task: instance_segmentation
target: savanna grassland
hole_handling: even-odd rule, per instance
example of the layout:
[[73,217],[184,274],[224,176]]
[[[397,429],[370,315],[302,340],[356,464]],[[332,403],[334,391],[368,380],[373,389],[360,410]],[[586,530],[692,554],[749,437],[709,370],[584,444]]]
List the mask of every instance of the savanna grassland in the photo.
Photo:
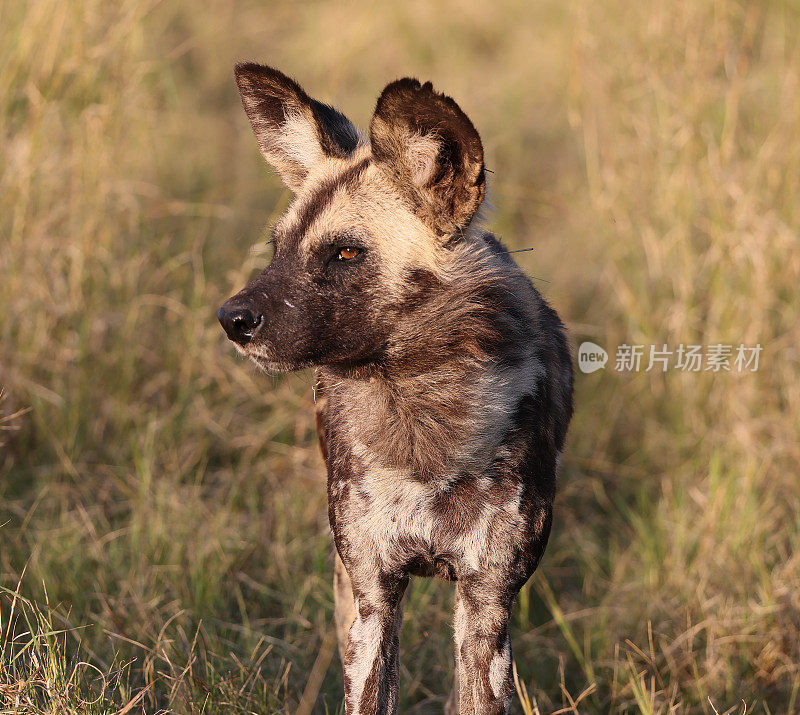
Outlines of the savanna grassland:
[[[568,323],[574,346],[589,339],[613,353],[605,370],[576,377],[577,410],[562,466],[553,535],[541,567],[521,594],[512,625],[519,685],[515,712],[782,713],[800,712],[800,7],[796,2],[677,1],[406,3],[10,0],[0,4],[0,562],[0,713],[206,713],[339,712],[343,690],[332,625],[331,550],[322,466],[314,433],[311,373],[269,377],[235,355],[216,322],[216,308],[269,261],[268,227],[290,198],[260,156],[234,88],[233,62],[252,58],[278,66],[364,127],[383,84],[403,74],[424,77],[456,97],[482,134],[491,175],[489,225],[513,248],[535,248],[515,256]],[[401,712],[440,713],[451,676],[451,588],[441,582],[417,581],[409,593],[403,635]],[[758,372],[614,371],[614,349],[623,345],[762,344]]]

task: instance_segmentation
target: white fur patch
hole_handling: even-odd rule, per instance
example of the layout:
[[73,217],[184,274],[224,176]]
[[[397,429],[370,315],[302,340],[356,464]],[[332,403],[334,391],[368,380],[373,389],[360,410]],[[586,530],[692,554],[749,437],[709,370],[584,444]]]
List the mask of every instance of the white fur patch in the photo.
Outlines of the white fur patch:
[[382,467],[374,463],[372,455],[362,443],[355,441],[353,451],[369,465],[361,487],[369,499],[369,504],[364,504],[358,519],[358,528],[369,534],[378,551],[379,559],[385,563],[390,563],[398,541],[411,537],[431,544],[433,536],[432,532],[435,522],[429,511],[428,502],[432,495],[430,486],[414,479],[401,470]]
[[323,154],[316,130],[306,117],[300,114],[290,114],[282,126],[280,142],[281,148],[291,160],[307,169],[315,165],[323,159]]
[[454,618],[454,638],[456,645],[456,657],[460,659],[460,648],[466,636],[467,630],[467,621],[466,610],[462,601],[461,598],[458,598],[455,609]]
[[367,679],[380,655],[381,645],[382,629],[378,613],[373,613],[364,620],[358,614],[351,628],[350,635],[353,651],[357,655],[347,671],[351,682],[350,696],[353,709],[352,713],[357,713]]
[[510,642],[507,636],[502,651],[495,653],[491,661],[489,669],[489,680],[491,688],[495,698],[501,698],[504,694],[504,686],[507,681],[511,667],[511,657]]
[[433,176],[437,168],[437,160],[441,146],[440,141],[432,135],[422,136],[415,134],[409,134],[404,137],[404,144],[406,149],[405,156],[406,163],[411,168],[412,181],[418,186],[425,186]]

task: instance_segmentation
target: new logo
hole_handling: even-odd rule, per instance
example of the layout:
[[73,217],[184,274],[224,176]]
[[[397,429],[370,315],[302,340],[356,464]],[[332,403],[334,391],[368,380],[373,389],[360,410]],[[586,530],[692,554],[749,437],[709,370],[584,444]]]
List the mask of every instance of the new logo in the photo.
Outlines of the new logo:
[[603,348],[591,342],[584,342],[579,346],[578,355],[578,361],[579,369],[584,373],[592,373],[605,367],[608,359],[608,354]]

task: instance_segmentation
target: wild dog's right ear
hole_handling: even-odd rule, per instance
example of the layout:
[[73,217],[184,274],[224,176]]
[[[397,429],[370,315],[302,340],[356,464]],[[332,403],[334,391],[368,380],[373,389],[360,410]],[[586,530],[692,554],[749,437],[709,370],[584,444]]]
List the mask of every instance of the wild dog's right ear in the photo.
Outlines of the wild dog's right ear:
[[429,81],[422,86],[416,79],[405,78],[389,84],[379,98],[370,126],[370,138],[373,156],[389,170],[398,187],[410,201],[418,215],[442,237],[449,237],[467,225],[479,207],[485,195],[485,177],[483,149],[479,135],[470,121],[453,99],[435,91]]
[[286,185],[295,193],[301,187],[311,167],[327,156],[345,158],[355,149],[359,141],[359,133],[347,118],[331,107],[309,97],[295,81],[273,68],[253,63],[240,63],[235,66],[235,76],[245,111],[252,125],[262,154],[278,172]]

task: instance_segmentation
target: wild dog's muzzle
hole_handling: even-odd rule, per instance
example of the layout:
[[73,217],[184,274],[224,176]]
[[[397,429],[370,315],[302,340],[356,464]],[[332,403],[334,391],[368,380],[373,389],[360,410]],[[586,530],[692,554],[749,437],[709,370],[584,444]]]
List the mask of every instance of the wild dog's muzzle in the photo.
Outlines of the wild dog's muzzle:
[[251,309],[237,304],[229,300],[219,309],[218,318],[229,339],[242,346],[246,345],[254,336],[263,323],[263,315],[254,313]]

